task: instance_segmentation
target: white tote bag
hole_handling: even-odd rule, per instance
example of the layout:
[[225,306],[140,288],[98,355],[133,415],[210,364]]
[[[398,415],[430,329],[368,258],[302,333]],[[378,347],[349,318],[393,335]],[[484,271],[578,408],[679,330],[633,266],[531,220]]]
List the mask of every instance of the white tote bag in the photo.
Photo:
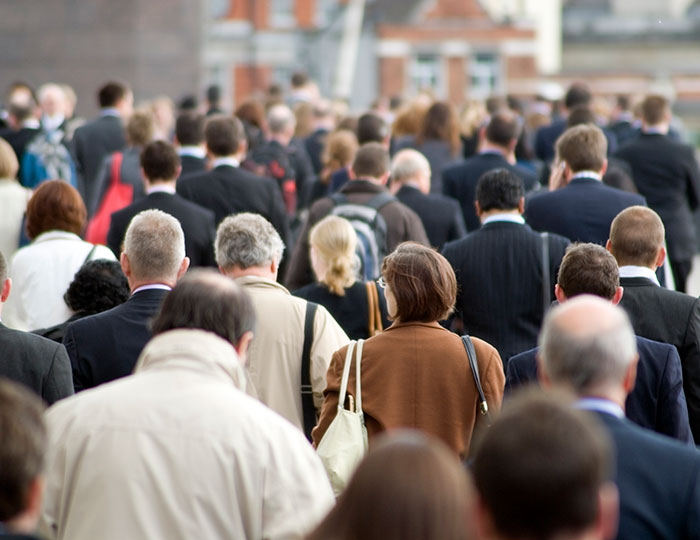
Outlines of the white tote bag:
[[324,465],[336,496],[344,489],[358,464],[362,459],[367,450],[368,442],[362,407],[361,386],[361,361],[363,344],[364,340],[358,340],[356,348],[356,386],[354,410],[345,409],[345,400],[355,341],[350,342],[347,350],[339,394],[337,414],[325,433],[318,446],[317,451]]

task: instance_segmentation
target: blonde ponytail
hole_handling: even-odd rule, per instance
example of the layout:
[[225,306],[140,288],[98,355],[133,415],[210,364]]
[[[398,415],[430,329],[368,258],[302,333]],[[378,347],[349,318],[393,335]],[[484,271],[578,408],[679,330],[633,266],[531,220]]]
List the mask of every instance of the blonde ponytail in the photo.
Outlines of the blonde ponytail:
[[345,289],[353,285],[356,280],[355,271],[355,251],[357,243],[357,236],[350,222],[343,218],[336,216],[328,216],[315,225],[310,232],[310,243],[326,267],[324,275],[319,277],[320,281],[327,286],[332,293],[341,296],[345,296]]

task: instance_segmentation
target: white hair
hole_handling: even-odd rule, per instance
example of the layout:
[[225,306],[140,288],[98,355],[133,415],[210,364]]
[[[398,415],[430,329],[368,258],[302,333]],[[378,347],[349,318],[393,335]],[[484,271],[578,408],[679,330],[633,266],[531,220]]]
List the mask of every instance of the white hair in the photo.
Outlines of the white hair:
[[419,151],[412,149],[405,149],[398,152],[394,157],[391,164],[391,175],[392,181],[402,182],[408,180],[416,178],[419,174],[424,174],[429,177],[431,173],[430,165],[426,157]]
[[281,261],[285,245],[280,236],[270,222],[260,215],[252,213],[240,213],[224,219],[218,227],[215,244],[216,262],[222,269],[226,270],[236,267],[243,269],[268,265],[274,261],[277,265]]
[[292,110],[286,104],[277,104],[270,108],[267,115],[267,120],[268,130],[273,134],[280,134],[284,133],[288,130],[293,130],[296,124],[296,118]]
[[141,212],[132,219],[126,232],[124,243],[124,251],[128,258],[133,276],[138,280],[171,281],[176,278],[185,255],[185,245],[184,234],[179,221],[172,216],[159,210],[152,209]]

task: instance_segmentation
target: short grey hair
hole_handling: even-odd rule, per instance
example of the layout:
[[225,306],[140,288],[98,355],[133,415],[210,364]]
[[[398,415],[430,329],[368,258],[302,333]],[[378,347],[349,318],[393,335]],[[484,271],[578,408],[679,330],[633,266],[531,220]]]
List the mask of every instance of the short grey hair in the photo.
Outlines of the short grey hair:
[[273,134],[278,134],[283,133],[287,130],[296,126],[296,118],[292,110],[286,104],[277,104],[270,108],[267,115],[267,120],[268,130]]
[[185,245],[184,234],[179,221],[174,217],[162,211],[153,209],[141,212],[132,219],[125,234],[124,251],[128,257],[132,273],[137,280],[145,280],[172,281],[176,278],[185,255]]
[[281,261],[285,246],[280,236],[270,222],[260,215],[252,213],[240,213],[224,219],[218,227],[215,244],[216,263],[225,271],[234,267],[242,269],[267,265],[274,261],[277,265]]
[[394,157],[391,164],[391,175],[392,181],[402,182],[413,178],[422,173],[426,174],[430,177],[431,171],[429,162],[425,156],[419,151],[412,149],[405,149],[398,152]]
[[600,298],[589,295],[580,295],[551,310],[545,319],[539,341],[541,366],[548,377],[554,383],[560,383],[570,387],[579,395],[608,385],[621,383],[629,366],[637,356],[636,338],[628,317],[622,308]]

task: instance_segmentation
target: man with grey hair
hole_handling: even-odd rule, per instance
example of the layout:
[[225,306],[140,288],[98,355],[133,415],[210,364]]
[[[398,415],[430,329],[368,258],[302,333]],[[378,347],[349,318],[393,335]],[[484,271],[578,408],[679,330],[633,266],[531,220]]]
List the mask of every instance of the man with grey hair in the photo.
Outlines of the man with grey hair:
[[185,255],[184,233],[177,219],[159,210],[147,210],[135,215],[126,232],[120,263],[131,288],[131,296],[127,302],[107,311],[75,321],[67,327],[64,339],[64,344],[71,359],[76,390],[86,389],[130,374],[142,349],[151,336],[149,324],[150,318],[155,314],[166,295],[189,267],[189,260]]
[[420,217],[431,245],[439,249],[446,243],[466,236],[466,229],[461,208],[457,201],[442,194],[430,194],[431,176],[431,171],[429,162],[425,156],[416,150],[412,149],[405,149],[398,152],[394,157],[391,164],[391,191],[398,200],[413,210]]
[[616,481],[620,494],[620,524],[617,538],[621,540],[647,538],[700,538],[700,454],[694,449],[635,425],[624,419],[625,399],[635,385],[638,358],[633,329],[624,310],[600,298],[582,295],[554,308],[546,318],[540,338],[540,377],[543,385],[563,388],[577,395],[576,407],[594,413],[608,431],[615,445],[617,461]]
[[[349,341],[347,335],[323,306],[312,304],[291,295],[288,290],[276,281],[284,245],[279,235],[272,225],[260,215],[243,213],[225,219],[218,228],[215,246],[217,264],[224,275],[236,280],[251,296],[258,320],[254,338],[248,353],[247,369],[260,400],[309,435],[315,424],[316,414],[322,404],[327,372],[332,354]],[[303,378],[310,380],[313,403],[306,388],[302,398]]]

